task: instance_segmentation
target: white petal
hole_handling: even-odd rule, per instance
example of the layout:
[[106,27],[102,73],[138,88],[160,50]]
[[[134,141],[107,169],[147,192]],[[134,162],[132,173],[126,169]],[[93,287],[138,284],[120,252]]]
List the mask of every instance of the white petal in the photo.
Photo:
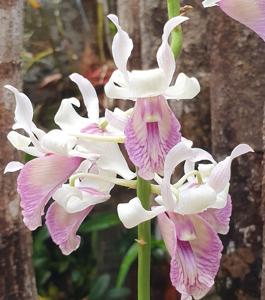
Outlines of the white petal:
[[106,85],[105,88],[106,95],[111,98],[126,99],[134,100],[138,98],[152,97],[162,95],[166,90],[168,86],[166,76],[162,69],[156,68],[157,69],[143,70],[134,70],[128,73],[129,83],[124,83],[121,78],[121,72],[118,70],[114,72],[109,81]]
[[188,20],[188,18],[183,16],[178,16],[171,19],[165,24],[162,37],[162,43],[158,50],[157,55],[158,66],[163,70],[167,77],[167,84],[169,85],[172,79],[175,69],[175,60],[174,55],[168,42],[168,39],[171,32],[175,27],[179,25],[183,22],[187,20]]
[[[104,90],[107,97],[114,99],[122,99],[124,100],[131,99],[131,96],[128,84],[124,77],[123,73],[119,70],[115,70],[112,74],[109,80],[104,87]],[[129,72],[127,72],[127,79],[128,77]]]
[[8,163],[5,168],[4,173],[5,174],[9,172],[15,172],[22,169],[24,166],[25,165],[20,162],[16,161],[12,161]]
[[70,197],[77,198],[77,199],[82,197],[82,195],[81,191],[78,190],[78,188],[70,186],[69,184],[63,184],[61,188],[57,189],[53,196],[52,196],[55,201],[67,211],[67,205]]
[[55,192],[53,196],[53,199],[60,205],[69,213],[74,213],[82,211],[90,206],[98,204],[104,202],[110,198],[110,195],[106,194],[98,195],[93,194],[93,192],[89,193],[89,189],[88,192],[83,191],[75,187],[73,187],[67,184],[65,184]]
[[128,117],[126,113],[118,108],[115,108],[113,112],[107,109],[106,109],[105,113],[105,117],[111,127],[112,127],[119,131],[120,133],[124,133],[124,129],[127,122],[129,118]]
[[16,101],[15,116],[15,122],[13,129],[23,128],[26,132],[31,133],[33,128],[35,127],[35,126],[32,121],[33,117],[33,108],[31,102],[28,97],[24,94],[18,91],[17,89],[10,85],[5,85],[5,87],[9,90],[14,93]]
[[229,188],[230,184],[227,184],[224,190],[221,192],[217,194],[216,201],[212,206],[211,204],[211,208],[221,209],[225,207],[227,203]]
[[231,159],[237,158],[238,157],[249,152],[254,152],[254,151],[249,145],[245,144],[240,144],[234,148],[231,154]]
[[231,175],[231,164],[233,159],[239,156],[249,152],[253,152],[253,149],[249,146],[245,144],[240,144],[232,151],[231,156],[229,156],[215,166],[209,178],[208,182],[211,187],[215,189],[218,193],[224,190],[226,186],[230,181]]
[[175,198],[171,191],[170,180],[171,176],[173,173],[176,166],[185,160],[191,159],[192,157],[192,150],[191,148],[187,146],[185,142],[180,142],[169,151],[165,159],[164,170],[164,178],[161,187],[161,194],[166,207],[168,211],[174,211],[175,205]]
[[69,156],[74,156],[83,158],[89,160],[90,162],[94,162],[99,159],[100,155],[99,154],[88,151],[87,149],[79,145],[78,145],[73,149],[68,152]]
[[142,223],[155,217],[166,210],[163,206],[158,206],[153,208],[152,211],[145,210],[142,206],[141,201],[136,197],[131,200],[127,203],[123,203],[119,204],[117,208],[118,212],[118,215],[121,221],[126,228],[132,228]]
[[71,80],[77,84],[82,95],[87,111],[88,114],[88,118],[92,121],[97,122],[99,117],[99,101],[95,90],[93,86],[90,82],[90,81],[85,78],[81,75],[76,73],[74,73],[69,76]]
[[38,157],[43,155],[43,153],[41,152],[36,148],[32,146],[29,146],[31,142],[31,140],[30,138],[16,132],[16,131],[12,131],[8,133],[7,137],[10,142],[15,148],[31,155],[34,156]]
[[82,142],[82,146],[88,150],[89,152],[99,154],[99,158],[97,161],[97,165],[100,169],[112,171],[124,178],[128,180],[133,178],[137,175],[131,171],[130,170],[126,161],[122,154],[122,153],[118,145],[119,144],[108,142],[102,142],[98,143],[94,142],[80,141],[80,145]]
[[73,148],[78,140],[74,137],[69,135],[61,130],[55,129],[56,130],[52,130],[45,135],[43,137],[40,142],[43,149],[50,153],[50,152],[58,154],[67,155],[69,155],[69,153]]
[[89,123],[88,119],[80,116],[75,110],[73,106],[80,107],[80,103],[79,100],[73,97],[68,99],[63,99],[54,119],[56,124],[63,130],[69,133],[76,133],[81,131],[81,129],[85,128]]
[[175,211],[181,214],[193,214],[201,212],[205,210],[216,202],[216,198],[217,194],[216,194],[215,190],[206,184],[202,184],[204,185],[196,186],[181,191],[179,195],[179,199]]
[[206,0],[202,2],[203,7],[205,8],[210,7],[217,6],[220,1],[221,0]]
[[111,14],[107,17],[113,22],[117,29],[117,33],[115,35],[113,39],[112,48],[112,52],[114,61],[117,67],[123,74],[126,80],[128,81],[127,64],[128,58],[130,57],[132,49],[133,49],[133,43],[126,32],[122,30],[121,26],[119,25],[119,21],[117,16],[113,14]]
[[197,79],[193,77],[189,77],[184,74],[185,73],[180,73],[178,76],[176,81],[174,85],[169,87],[164,94],[167,99],[185,100],[189,99],[193,99],[200,91],[200,85]]

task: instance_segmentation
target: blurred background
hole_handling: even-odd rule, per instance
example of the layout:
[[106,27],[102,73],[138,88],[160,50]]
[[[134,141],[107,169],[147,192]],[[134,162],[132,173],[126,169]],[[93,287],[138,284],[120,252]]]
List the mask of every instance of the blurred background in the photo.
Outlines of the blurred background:
[[[166,0],[27,0],[0,0],[0,126],[1,138],[0,161],[1,166],[0,183],[1,188],[0,205],[0,299],[103,300],[136,300],[137,250],[134,240],[137,236],[136,230],[124,230],[116,215],[116,203],[132,198],[132,192],[115,188],[110,201],[98,207],[92,215],[88,217],[79,230],[82,240],[81,247],[69,256],[63,256],[50,239],[45,226],[31,233],[22,224],[19,209],[19,201],[16,191],[16,174],[1,175],[6,164],[20,155],[7,143],[6,135],[13,125],[14,98],[3,89],[4,84],[12,84],[24,91],[34,104],[36,124],[41,127],[49,130],[56,127],[52,119],[62,99],[75,96],[81,100],[79,92],[67,76],[73,72],[79,72],[92,82],[99,96],[102,114],[106,107],[113,109],[116,105],[125,110],[134,104],[129,101],[105,99],[103,88],[115,67],[111,55],[111,42],[116,30],[105,18],[108,13],[118,14],[121,24],[134,41],[134,49],[129,64],[130,69],[143,69],[156,67],[156,52],[161,41],[163,26],[167,19]],[[197,77],[201,84],[202,90],[195,100],[188,102],[172,102],[171,106],[181,123],[183,136],[194,141],[194,145],[211,151],[218,160],[229,154],[238,143],[249,143],[256,153],[239,158],[233,164],[231,190],[233,202],[233,215],[229,234],[222,238],[225,247],[221,265],[214,288],[205,299],[212,300],[250,300],[265,299],[265,265],[262,273],[262,257],[265,253],[262,247],[263,223],[265,196],[265,179],[262,198],[262,179],[264,175],[262,160],[264,151],[262,126],[264,118],[265,50],[263,41],[243,26],[227,17],[217,8],[203,10],[200,0],[186,1],[181,4],[194,6],[186,13],[191,19],[183,25],[184,40],[183,51],[177,62],[177,71]],[[180,297],[171,285],[169,277],[169,258],[153,223],[152,260],[152,300],[176,300]],[[80,113],[86,114],[81,106]]]

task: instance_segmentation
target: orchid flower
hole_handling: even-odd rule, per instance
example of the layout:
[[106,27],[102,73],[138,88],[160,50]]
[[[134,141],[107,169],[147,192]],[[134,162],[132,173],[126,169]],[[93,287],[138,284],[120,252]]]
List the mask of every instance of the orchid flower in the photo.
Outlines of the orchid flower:
[[[231,200],[228,191],[231,174],[231,164],[233,159],[252,150],[248,145],[242,144],[238,145],[227,158],[217,164],[209,153],[199,148],[193,148],[186,142],[180,142],[170,150],[165,159],[164,179],[160,181],[161,195],[155,198],[160,205],[152,207],[151,211],[145,210],[138,198],[134,198],[128,203],[118,204],[118,215],[125,227],[131,228],[158,215],[158,221],[161,233],[168,251],[171,257],[171,268],[170,275],[172,283],[182,295],[182,299],[201,299],[210,289],[214,283],[214,279],[219,268],[222,248],[222,244],[217,233],[226,234],[229,229],[229,223],[232,209]],[[170,180],[176,166],[185,160],[190,165],[202,160],[208,160],[212,164],[199,164],[199,170],[193,170],[187,173],[175,184],[171,184]]]
[[52,239],[59,247],[64,255],[68,255],[79,247],[80,243],[80,236],[76,235],[77,230],[83,221],[90,213],[93,209],[95,205],[107,201],[110,197],[109,191],[113,188],[114,184],[110,182],[101,180],[100,176],[106,176],[111,179],[116,178],[116,173],[109,171],[105,171],[97,167],[96,164],[90,165],[89,166],[87,161],[82,163],[76,173],[83,172],[87,172],[88,176],[95,174],[99,175],[99,177],[94,177],[76,178],[73,185],[67,184],[62,185],[52,196],[55,201],[48,209],[46,216],[46,223]]
[[[119,128],[119,124],[115,123],[108,124],[107,118],[99,118],[99,101],[95,91],[90,82],[81,75],[75,73],[70,75],[70,79],[77,84],[82,95],[88,114],[88,118],[82,117],[76,112],[73,106],[79,107],[80,103],[78,99],[72,98],[62,100],[61,104],[55,116],[55,122],[63,131],[77,139],[77,144],[76,151],[89,155],[95,153],[99,155],[97,162],[97,166],[102,169],[114,171],[125,179],[131,179],[135,177],[135,173],[131,172],[119,148],[118,143],[124,141],[124,132],[123,128]],[[106,115],[114,117],[111,119],[125,118],[125,114],[120,110],[115,110],[115,112],[111,112],[107,110]]]
[[[7,137],[14,147],[31,155],[37,157],[24,165],[15,161],[8,164],[5,169],[5,173],[21,170],[17,180],[18,193],[20,194],[23,219],[24,223],[31,231],[41,225],[41,217],[44,212],[44,208],[48,202],[51,196],[68,178],[77,169],[84,158],[80,155],[74,149],[77,139],[60,130],[53,130],[47,133],[37,128],[33,121],[33,110],[32,105],[27,96],[11,86],[6,86],[6,88],[13,92],[16,98],[15,121],[13,129],[23,129],[29,136],[25,136],[15,131],[10,131]],[[86,157],[94,161],[97,157],[93,154]]]
[[265,41],[265,4],[264,0],[250,0],[252,1],[246,0],[203,0],[203,6],[206,7],[218,6],[229,16],[236,20],[245,25],[255,32]]
[[127,62],[133,48],[133,44],[127,33],[120,26],[117,16],[109,14],[109,18],[117,28],[117,32],[113,39],[112,50],[114,61],[118,69],[114,71],[109,81],[105,87],[106,95],[111,98],[126,99],[132,100],[136,102],[133,112],[126,125],[125,130],[126,139],[125,146],[131,160],[138,168],[138,172],[141,177],[148,180],[153,178],[155,173],[163,174],[163,165],[165,157],[171,148],[181,140],[180,125],[167,103],[166,99],[192,99],[200,92],[200,86],[197,79],[188,77],[182,73],[179,74],[174,85],[170,85],[175,71],[175,61],[174,56],[168,42],[169,35],[174,28],[189,18],[180,16],[171,19],[165,24],[162,39],[162,43],[158,50],[157,55],[158,68],[150,70],[135,70],[130,73],[127,69]]

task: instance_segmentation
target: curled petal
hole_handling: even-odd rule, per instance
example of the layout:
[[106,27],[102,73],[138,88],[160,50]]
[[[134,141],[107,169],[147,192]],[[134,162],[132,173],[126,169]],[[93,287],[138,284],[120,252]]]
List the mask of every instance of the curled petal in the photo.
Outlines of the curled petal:
[[13,127],[13,129],[17,129],[21,128],[25,130],[27,133],[31,133],[33,128],[35,128],[35,126],[33,122],[32,123],[33,115],[33,108],[30,99],[24,94],[18,91],[17,89],[10,85],[5,85],[5,87],[9,90],[14,93],[16,101],[15,118],[15,123]]
[[112,127],[123,133],[127,122],[128,122],[128,115],[123,111],[118,108],[115,108],[113,112],[107,109],[106,109],[105,113],[105,117],[111,127]]
[[231,197],[228,195],[225,208],[220,209],[210,208],[200,214],[200,216],[210,224],[210,225],[217,233],[222,234],[227,234],[229,230],[230,216],[231,218],[232,208],[232,204]]
[[222,161],[217,164],[212,171],[208,182],[211,187],[215,189],[218,193],[224,190],[227,184],[229,183],[231,175],[231,164],[233,159],[238,157],[239,156],[249,152],[253,152],[253,149],[249,146],[245,144],[240,144],[232,151],[231,156],[229,156]]
[[176,206],[175,211],[181,214],[195,214],[201,212],[205,210],[216,202],[216,198],[217,196],[215,190],[206,184],[204,184],[199,186],[195,186],[183,190],[179,193],[179,197],[178,202]]
[[180,100],[180,99],[184,100],[188,99],[192,99],[197,96],[197,95],[200,91],[200,85],[197,79],[193,77],[190,78],[183,73],[180,73],[178,76],[176,81],[174,85],[169,87],[165,92],[164,94],[167,99],[175,99]]
[[117,16],[113,14],[111,14],[107,17],[113,22],[117,29],[117,32],[113,39],[112,48],[112,52],[114,61],[117,67],[122,73],[125,79],[128,81],[127,62],[133,48],[133,43],[126,32],[123,30],[119,24],[119,21]]
[[76,144],[77,140],[75,137],[69,135],[63,131],[61,130],[55,129],[45,134],[47,135],[44,135],[40,142],[41,142],[41,146],[45,149],[47,153],[54,153],[64,155],[69,155],[70,151],[73,149]]
[[125,146],[131,160],[139,169],[139,175],[145,179],[153,179],[155,171],[157,173],[163,174],[164,165],[164,161],[167,154],[173,146],[180,142],[181,137],[180,130],[180,124],[169,107],[164,97],[153,97],[155,98],[138,99],[132,116],[129,120],[126,126],[125,131],[126,138],[125,142]]
[[91,153],[96,153],[100,156],[99,157],[97,161],[97,166],[102,169],[114,172],[124,178],[129,180],[133,178],[137,175],[136,174],[130,170],[126,161],[120,149],[118,144],[109,142],[102,142],[98,143],[94,142],[88,142],[84,141],[83,143],[82,141],[82,146],[87,149]]
[[167,77],[167,84],[169,85],[172,79],[175,69],[175,60],[174,55],[168,42],[168,39],[171,32],[174,28],[178,26],[183,22],[187,20],[188,20],[188,18],[183,16],[178,16],[168,20],[164,26],[164,28],[162,38],[162,43],[158,50],[157,55],[158,66],[163,70]]
[[166,210],[163,206],[152,207],[152,211],[145,210],[142,206],[140,199],[136,197],[131,200],[127,203],[124,203],[118,204],[117,208],[118,212],[118,215],[121,221],[126,228],[132,228],[142,223],[155,217]]
[[7,137],[11,144],[17,149],[29,154],[33,156],[37,156],[38,157],[43,155],[43,153],[39,151],[36,147],[33,146],[29,146],[31,142],[31,139],[15,131],[12,131],[8,133]]
[[89,125],[89,120],[86,118],[80,116],[75,110],[73,106],[80,107],[80,103],[78,99],[71,97],[73,98],[63,99],[57,112],[54,119],[56,124],[63,130],[69,133],[72,133],[79,132],[85,127]]
[[99,191],[92,188],[78,188],[65,184],[54,193],[53,198],[56,202],[62,206],[68,213],[74,213],[82,211],[90,206],[98,204],[104,202],[110,198],[110,195]]
[[173,211],[174,211],[175,207],[175,204],[176,200],[171,190],[170,180],[171,176],[173,173],[176,166],[185,160],[190,159],[191,159],[192,155],[192,151],[190,147],[187,146],[185,142],[180,142],[171,149],[168,153],[165,159],[164,170],[164,178],[161,187],[161,194],[163,198],[164,203],[168,210]]
[[20,162],[16,161],[12,161],[10,162],[6,165],[6,166],[4,170],[4,174],[8,173],[9,172],[15,172],[21,170],[24,166],[25,165]]
[[96,122],[98,121],[99,117],[99,101],[95,90],[93,86],[90,82],[90,81],[85,78],[81,75],[76,73],[74,73],[69,76],[72,81],[76,83],[82,95],[84,102],[85,105],[87,109],[88,117],[91,121]]
[[64,183],[68,178],[79,166],[82,160],[77,157],[68,158],[60,155],[50,155],[34,159],[27,163],[21,171],[18,177],[17,183],[18,192],[21,198],[21,205],[24,224],[31,230],[34,230],[41,225],[41,218],[45,206],[54,192],[56,191],[58,187]]
[[83,221],[93,208],[93,205],[80,212],[70,214],[65,211],[64,208],[55,202],[49,207],[47,212],[46,219],[46,224],[49,232],[54,243],[58,245],[64,255],[68,255],[79,247],[80,243],[80,236],[76,235],[78,229]]

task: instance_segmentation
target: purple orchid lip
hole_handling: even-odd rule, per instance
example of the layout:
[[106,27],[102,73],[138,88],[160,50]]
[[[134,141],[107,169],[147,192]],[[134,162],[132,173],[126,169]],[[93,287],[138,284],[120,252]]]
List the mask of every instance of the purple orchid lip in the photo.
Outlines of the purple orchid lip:
[[145,179],[152,179],[155,172],[163,175],[163,166],[165,157],[169,150],[181,140],[180,125],[170,108],[166,100],[162,95],[158,97],[150,98],[141,98],[136,101],[134,111],[125,128],[125,134],[126,138],[125,142],[125,146],[131,160],[139,169],[139,175]]

